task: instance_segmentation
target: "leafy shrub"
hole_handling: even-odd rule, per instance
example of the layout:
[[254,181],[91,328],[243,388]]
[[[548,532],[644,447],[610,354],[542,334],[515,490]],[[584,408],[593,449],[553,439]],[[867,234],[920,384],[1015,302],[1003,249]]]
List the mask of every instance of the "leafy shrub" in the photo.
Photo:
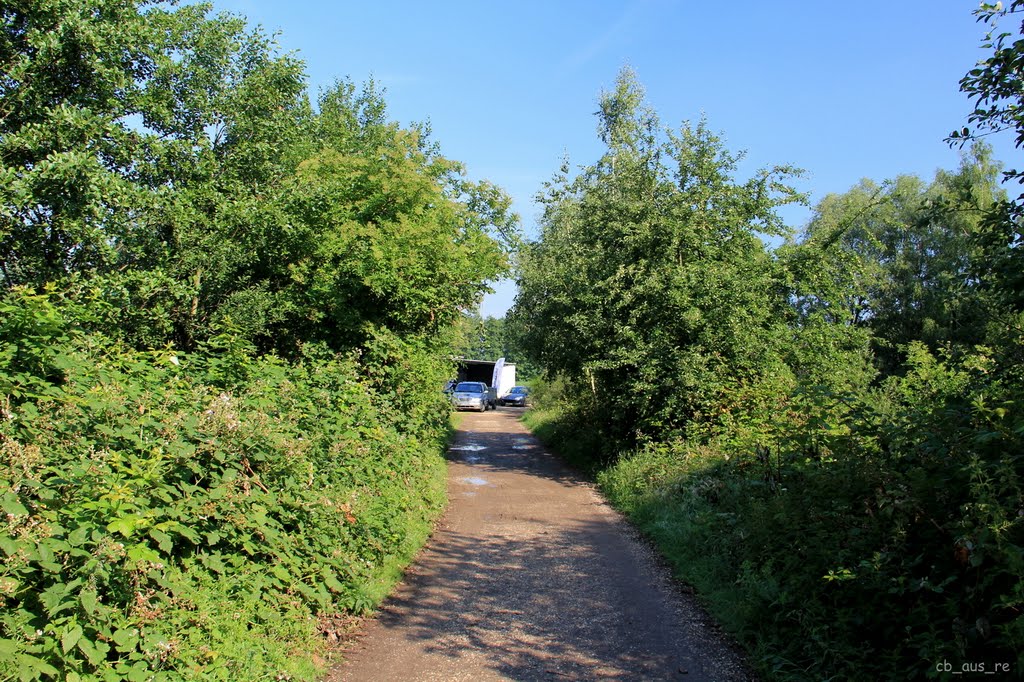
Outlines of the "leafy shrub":
[[[1024,416],[1024,315],[1020,304],[1021,198],[1010,203],[998,182],[1000,168],[985,145],[974,146],[956,172],[939,172],[930,185],[908,175],[878,186],[867,180],[846,194],[824,197],[799,238],[784,228],[775,208],[800,197],[787,183],[794,169],[772,167],[741,183],[733,179],[738,160],[702,122],[664,133],[631,73],[622,72],[614,90],[599,99],[603,156],[571,177],[567,164],[544,189],[541,233],[519,259],[519,295],[511,315],[534,359],[548,373],[558,372],[585,389],[526,415],[530,427],[582,468],[596,470],[604,491],[655,539],[683,578],[696,586],[718,616],[749,649],[764,675],[784,679],[915,679],[990,663],[1024,671],[1024,607],[1020,577],[1024,568]],[[980,100],[1015,107],[1020,91],[995,92],[993,75],[1019,57],[1020,42],[977,67],[960,83]],[[984,4],[977,15],[987,23],[1024,5],[1018,0],[1010,9]],[[787,242],[770,250],[760,237],[774,234]],[[975,115],[985,128],[1001,108]],[[1003,48],[1004,33],[985,48]],[[974,138],[966,128],[954,139]]]
[[253,357],[245,344],[225,333],[194,354],[126,349],[101,336],[77,332],[53,297],[20,291],[0,303],[0,355],[7,359],[0,374],[5,397],[0,432],[0,497],[6,517],[0,531],[0,678],[123,679],[263,679],[279,675],[310,679],[317,673],[314,657],[324,647],[316,632],[319,617],[339,612],[360,613],[378,602],[427,533],[444,500],[440,441],[446,436],[439,393],[429,396],[410,373],[393,376],[387,390],[400,389],[420,407],[398,419],[380,416],[381,394],[372,361],[313,352],[301,363],[286,364],[270,356]]
[[[694,585],[721,622],[747,646],[762,673],[775,680],[914,678],[937,675],[936,664],[1007,663],[1016,671],[1024,669],[1021,576],[1024,553],[1024,485],[1020,457],[1024,422],[985,350],[957,358],[938,358],[917,343],[908,348],[908,372],[858,396],[809,391],[794,395],[791,413],[780,412],[778,437],[754,447],[731,432],[703,444],[690,440],[646,444],[600,470],[597,477],[604,492],[656,542],[682,579]],[[539,428],[572,440],[572,421],[557,425],[542,423]]]
[[448,337],[464,309],[506,272],[518,237],[510,199],[495,185],[467,180],[461,164],[443,157],[424,126],[402,127],[390,121],[379,89],[340,81],[311,104],[302,63],[240,17],[215,13],[209,4],[160,0],[72,1],[5,8],[2,78],[0,130],[0,262],[0,502],[5,513],[0,539],[0,679],[278,679],[315,677],[318,619],[363,611],[378,601],[422,540],[444,500],[442,443],[450,427],[439,387],[450,374]]

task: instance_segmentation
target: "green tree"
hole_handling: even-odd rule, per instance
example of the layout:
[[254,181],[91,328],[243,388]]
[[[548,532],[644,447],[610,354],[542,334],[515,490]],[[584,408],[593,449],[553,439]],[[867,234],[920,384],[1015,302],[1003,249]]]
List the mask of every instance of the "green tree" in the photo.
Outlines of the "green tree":
[[540,239],[526,249],[521,259],[518,297],[509,321],[517,326],[534,358],[550,372],[559,372],[582,381],[604,407],[603,419],[612,435],[628,439],[676,430],[721,413],[736,396],[784,373],[774,351],[778,338],[775,265],[760,236],[786,232],[773,209],[799,197],[786,182],[794,170],[786,167],[767,168],[742,184],[732,179],[740,156],[729,153],[704,122],[663,131],[654,113],[644,106],[642,90],[629,70],[621,72],[614,90],[601,96],[598,133],[608,148],[599,161],[570,180],[567,165],[540,196],[545,208]]
[[38,285],[76,275],[96,280],[96,295],[112,303],[119,312],[109,325],[143,347],[172,340],[188,348],[209,324],[211,312],[249,281],[238,274],[254,269],[278,225],[268,218],[267,186],[288,167],[286,155],[306,106],[302,62],[276,54],[269,39],[237,17],[210,14],[210,6],[104,0],[97,2],[30,2],[5,6],[0,60],[5,86],[0,94],[0,200],[0,247],[4,285]]
[[443,158],[423,125],[405,129],[387,120],[385,102],[373,82],[360,91],[345,81],[324,93],[315,112],[307,100],[302,62],[278,52],[269,38],[237,17],[210,14],[210,6],[104,0],[97,2],[38,2],[4,7],[0,59],[5,85],[0,94],[0,241],[2,276],[6,287],[62,280],[85,297],[102,302],[104,328],[142,348],[172,343],[187,350],[225,329],[242,335],[261,349],[296,355],[301,344],[316,339],[338,349],[353,348],[372,336],[371,326],[400,334],[433,334],[452,325],[463,309],[473,306],[488,280],[502,276],[515,243],[517,222],[506,194],[489,183],[468,181],[460,164]]
[[[1007,131],[1014,133],[1017,148],[1024,144],[1024,110],[1021,106],[1021,94],[1024,89],[1024,79],[1020,67],[1020,61],[1024,51],[1024,40],[1008,31],[997,32],[1000,19],[1024,12],[1024,0],[1011,0],[1005,6],[1003,2],[992,3],[982,2],[975,13],[978,22],[986,24],[990,27],[981,46],[992,53],[982,60],[960,80],[960,90],[974,100],[975,109],[968,117],[968,121],[977,127],[973,130],[968,127],[953,131],[948,140],[961,144],[989,134]],[[1006,176],[1024,183],[1024,172],[1013,169],[1006,172]],[[1018,31],[1018,36],[1024,36],[1024,20]]]
[[998,185],[999,166],[991,159],[991,149],[980,142],[962,157],[960,168],[956,172],[939,171],[930,186],[914,176],[900,176],[879,186],[867,179],[843,195],[829,195],[820,202],[796,246],[788,246],[780,251],[796,283],[789,293],[800,325],[815,317],[831,324],[861,327],[873,337],[876,353],[886,373],[896,372],[903,362],[902,348],[917,340],[934,350],[948,343],[964,348],[984,342],[990,307],[973,274],[982,255],[971,239],[988,210],[1006,197]]
[[359,94],[351,83],[341,82],[321,96],[319,111],[310,124],[311,140],[316,142],[313,153],[299,164],[287,185],[285,210],[293,240],[280,268],[289,306],[300,313],[282,326],[306,339],[312,335],[332,343],[357,343],[367,323],[401,334],[434,334],[457,323],[464,310],[475,306],[488,280],[499,278],[508,269],[508,257],[515,245],[517,218],[510,210],[510,198],[491,184],[467,181],[462,166],[441,156],[422,128],[403,129],[386,120],[384,101],[371,83]]
[[[1024,20],[1016,32],[998,31],[1000,20],[1024,12],[1024,0],[1012,0],[1006,6],[1002,2],[984,3],[974,12],[979,21],[991,27],[981,47],[992,52],[961,79],[959,88],[974,101],[975,110],[968,116],[968,122],[976,126],[974,130],[969,127],[954,131],[947,140],[952,144],[962,144],[966,141],[1001,131],[1014,133],[1016,148],[1024,146],[1024,108],[1023,104],[1024,82],[1020,65],[1024,56]],[[1024,311],[1024,262],[1021,255],[1024,238],[1021,225],[1024,218],[1024,193],[1014,199],[1002,201],[988,209],[972,239],[984,253],[984,257],[977,260],[975,272],[985,286],[993,290],[1005,305],[1015,312]],[[1006,178],[1024,184],[1024,171],[1013,168],[1004,173]]]
[[504,318],[484,317],[475,312],[463,316],[459,326],[459,339],[455,348],[456,354],[469,359],[486,359],[493,360],[505,356],[511,362],[515,362],[511,355],[506,329],[506,323]]

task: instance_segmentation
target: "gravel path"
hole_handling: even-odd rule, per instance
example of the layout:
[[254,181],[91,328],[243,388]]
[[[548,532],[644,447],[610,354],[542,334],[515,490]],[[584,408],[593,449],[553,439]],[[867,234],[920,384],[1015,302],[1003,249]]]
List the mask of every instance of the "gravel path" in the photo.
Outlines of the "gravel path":
[[503,407],[495,412],[463,415],[457,437],[449,452],[449,508],[427,547],[375,619],[368,621],[345,655],[347,660],[330,674],[327,682],[391,680],[748,680],[741,661],[689,595],[682,593],[623,519],[589,486],[548,454],[517,420],[521,410]]

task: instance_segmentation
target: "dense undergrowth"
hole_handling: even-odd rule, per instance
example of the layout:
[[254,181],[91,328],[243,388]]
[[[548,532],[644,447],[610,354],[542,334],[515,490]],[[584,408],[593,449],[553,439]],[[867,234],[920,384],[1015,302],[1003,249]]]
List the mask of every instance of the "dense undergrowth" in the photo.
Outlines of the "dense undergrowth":
[[387,385],[366,375],[368,365],[387,366],[386,358],[354,358],[313,351],[294,364],[253,354],[239,338],[222,334],[197,352],[134,351],[97,334],[76,332],[49,296],[17,292],[0,304],[0,351],[5,361],[0,377],[5,399],[0,427],[0,481],[5,519],[0,544],[5,557],[0,573],[1,678],[111,679],[312,679],[323,666],[324,640],[317,632],[321,619],[337,613],[359,613],[378,604],[423,539],[444,501],[443,443],[449,431],[447,406],[435,399],[414,428],[393,395],[419,389],[432,364],[429,357],[412,357],[417,372],[389,377]]
[[785,435],[771,448],[749,448],[728,431],[709,441],[679,439],[615,453],[593,428],[594,408],[540,390],[537,408],[525,416],[526,423],[561,455],[595,476],[605,494],[654,541],[681,579],[694,586],[715,617],[748,649],[753,665],[769,679],[911,679],[948,676],[950,671],[1018,673],[1024,668],[1024,588],[1024,539],[1020,453],[1024,444],[1024,420],[1006,415],[1007,403],[994,394],[985,366],[944,363],[918,348],[913,369],[845,407],[827,434],[795,412],[777,414],[774,426]]

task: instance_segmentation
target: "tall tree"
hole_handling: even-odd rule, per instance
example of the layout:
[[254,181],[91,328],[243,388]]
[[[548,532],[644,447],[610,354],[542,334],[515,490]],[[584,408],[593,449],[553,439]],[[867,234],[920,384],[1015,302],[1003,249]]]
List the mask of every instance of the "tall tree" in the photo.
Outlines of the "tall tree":
[[0,9],[0,276],[5,287],[62,281],[104,305],[99,316],[108,330],[142,348],[173,343],[187,349],[226,329],[265,348],[294,354],[303,343],[317,339],[339,349],[357,347],[379,329],[402,335],[431,335],[453,324],[463,309],[473,306],[488,280],[502,276],[515,243],[516,220],[507,196],[492,184],[468,182],[460,164],[441,157],[423,125],[405,129],[387,120],[383,96],[372,82],[361,91],[345,81],[324,93],[315,111],[307,100],[302,62],[279,53],[269,38],[237,17],[211,14],[210,5],[112,0],[45,1],[13,4]]
[[772,300],[774,264],[760,237],[785,231],[773,208],[798,198],[786,181],[794,169],[783,167],[770,168],[741,183],[732,179],[740,156],[729,153],[703,121],[676,131],[662,129],[654,113],[643,104],[643,91],[629,70],[620,73],[615,89],[601,97],[598,133],[607,147],[603,157],[570,180],[567,167],[546,187],[541,238],[524,252],[519,275],[519,293],[511,318],[543,367],[585,380],[602,405],[611,433],[633,439],[653,430],[683,429],[692,419],[718,412],[734,388],[760,383],[767,376],[780,370],[774,354],[777,306]]
[[900,176],[879,186],[867,179],[844,194],[827,196],[818,204],[796,247],[781,250],[797,285],[789,292],[801,325],[814,316],[832,324],[859,326],[872,335],[883,371],[896,372],[903,362],[902,347],[919,340],[936,351],[940,345],[952,343],[964,347],[984,342],[989,305],[973,273],[982,254],[971,239],[987,211],[1006,197],[998,185],[999,167],[991,158],[991,148],[979,142],[962,156],[960,168],[955,172],[939,171],[930,185],[913,176]]
[[225,300],[276,227],[266,219],[266,188],[288,166],[283,152],[289,149],[306,106],[303,64],[291,56],[277,54],[269,39],[237,17],[210,14],[210,5],[102,0],[95,2],[45,2],[7,4],[1,11],[0,62],[4,85],[0,93],[0,272],[5,286],[41,284],[75,275],[99,281],[100,295],[118,310],[114,324],[139,345],[158,345],[170,339],[189,347],[210,318],[210,310]]
[[508,268],[508,259],[516,241],[517,217],[510,210],[511,201],[504,192],[486,182],[476,183],[466,180],[462,166],[441,156],[423,128],[403,129],[386,119],[384,102],[372,83],[358,93],[351,83],[341,82],[322,96],[310,129],[314,152],[299,164],[286,187],[285,211],[289,219],[293,251],[287,255],[284,287],[288,304],[299,312],[280,331],[335,342],[357,342],[368,324],[402,334],[433,334],[458,322],[464,310],[475,306],[487,280],[499,279]]
[[0,182],[4,208],[0,230],[5,284],[37,284],[76,271],[107,271],[152,257],[153,239],[172,243],[180,237],[168,217],[176,191],[205,183],[228,168],[253,180],[275,156],[269,152],[256,164],[254,156],[271,150],[283,111],[302,105],[303,65],[292,57],[274,55],[265,35],[247,30],[243,20],[222,15],[210,18],[207,4],[175,7],[176,3],[102,0],[95,2],[28,2],[5,6],[1,11],[0,60],[4,83],[0,96],[0,158],[4,167]]

